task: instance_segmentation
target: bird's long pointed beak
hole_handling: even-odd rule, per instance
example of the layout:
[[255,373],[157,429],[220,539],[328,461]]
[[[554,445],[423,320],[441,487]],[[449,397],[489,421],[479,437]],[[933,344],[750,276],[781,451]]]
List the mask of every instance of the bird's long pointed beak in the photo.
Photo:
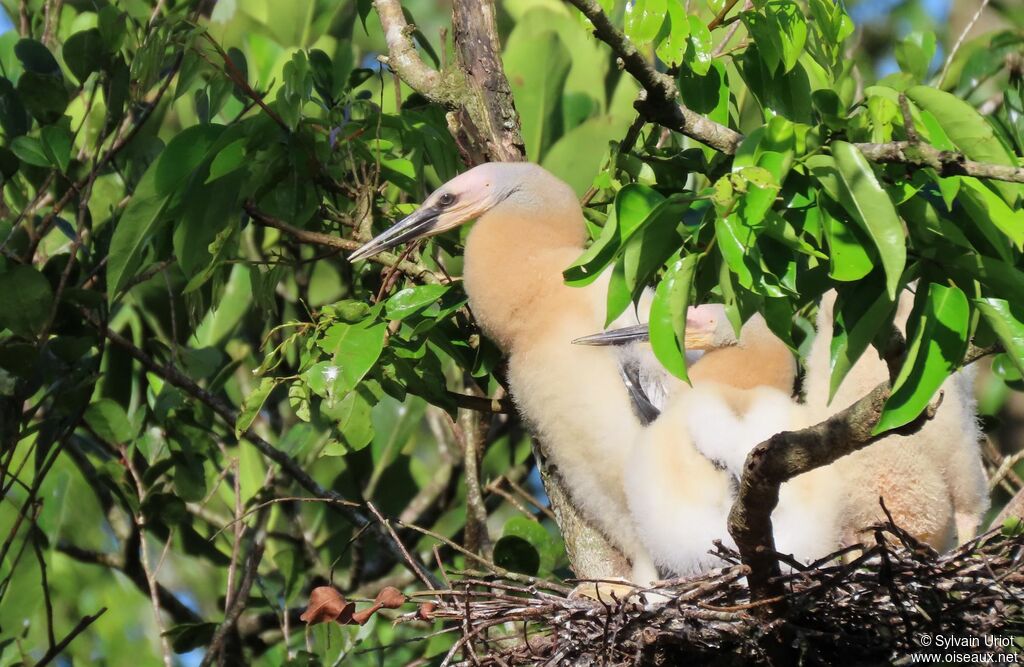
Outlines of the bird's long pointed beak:
[[636,326],[614,329],[574,339],[572,344],[594,346],[616,346],[645,341],[649,339],[648,325],[642,324]]
[[422,207],[417,210],[359,248],[349,255],[349,261],[353,262],[368,258],[407,242],[413,241],[430,236],[440,231],[436,229],[438,218],[440,211],[433,207]]
[[[573,344],[593,346],[620,346],[650,340],[648,324],[639,325],[610,330],[574,339]],[[688,320],[686,331],[684,337],[684,348],[689,351],[705,351],[711,349],[714,345],[714,326],[704,326],[704,322],[692,322]]]

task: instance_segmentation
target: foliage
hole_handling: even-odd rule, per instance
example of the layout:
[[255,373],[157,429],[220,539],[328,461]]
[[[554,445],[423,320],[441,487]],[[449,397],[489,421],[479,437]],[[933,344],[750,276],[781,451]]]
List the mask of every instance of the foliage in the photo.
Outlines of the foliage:
[[[298,617],[312,588],[333,581],[351,599],[373,598],[384,585],[421,586],[388,547],[390,538],[329,502],[303,502],[318,486],[402,520],[396,534],[426,563],[437,540],[404,526],[412,523],[459,544],[468,532],[467,485],[484,484],[492,547],[476,545],[501,568],[533,575],[567,575],[567,561],[554,522],[535,506],[530,441],[514,416],[479,409],[501,390],[501,355],[477,330],[460,284],[459,233],[449,233],[405,254],[353,265],[343,257],[462,168],[442,110],[395,81],[374,59],[384,43],[369,2],[232,3],[99,3],[29,3],[28,36],[0,35],[0,448],[0,482],[6,502],[0,518],[0,663],[38,660],[84,616],[108,608],[66,650],[79,662],[102,654],[110,664],[157,660],[160,632],[173,653],[209,645],[250,562],[255,577],[231,650],[268,664],[369,663],[436,659],[453,645],[445,634],[415,643],[431,626],[395,626],[375,617],[363,626],[317,625],[303,638]],[[880,79],[848,56],[855,27],[842,5],[827,1],[761,0],[745,11],[734,3],[661,0],[601,3],[633,42],[672,75],[690,109],[745,135],[733,157],[651,124],[627,143],[639,88],[575,10],[556,0],[519,1],[505,6],[504,62],[519,110],[527,154],[585,194],[594,243],[564,275],[574,285],[610,269],[609,322],[655,284],[651,336],[656,355],[671,372],[686,377],[681,345],[686,304],[721,299],[735,327],[756,311],[796,350],[806,341],[812,306],[826,289],[839,289],[832,360],[834,390],[859,356],[888,345],[897,289],[918,281],[905,361],[880,429],[914,420],[973,343],[1003,345],[1000,378],[1018,387],[1024,368],[1024,313],[1018,309],[1024,225],[1021,184],[867,160],[858,144],[917,140],[983,163],[1017,166],[1024,151],[1024,76],[1008,64],[1024,52],[1021,25],[970,42],[938,73],[935,35],[911,33],[894,50],[901,71]],[[480,480],[466,479],[464,453],[477,432],[486,435]],[[474,567],[473,559],[444,542],[437,554],[450,569]],[[289,457],[294,470],[261,456],[257,439]],[[424,27],[416,38],[430,54],[443,49]],[[1004,93],[994,113],[976,111],[995,89]],[[163,613],[157,621],[149,603],[158,580]]]

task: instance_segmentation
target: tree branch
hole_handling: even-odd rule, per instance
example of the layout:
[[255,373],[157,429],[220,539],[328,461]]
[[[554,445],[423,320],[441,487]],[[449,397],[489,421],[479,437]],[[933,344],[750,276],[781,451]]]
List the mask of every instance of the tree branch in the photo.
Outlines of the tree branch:
[[[779,605],[764,605],[764,614],[777,613],[786,600],[779,578],[781,573],[775,551],[771,515],[778,503],[780,485],[797,476],[832,463],[840,458],[891,435],[912,435],[934,416],[938,402],[931,405],[916,419],[903,427],[878,435],[872,434],[891,392],[890,383],[887,379],[858,401],[819,424],[797,431],[779,433],[754,448],[747,457],[737,496],[729,516],[729,531],[736,543],[743,561],[751,570],[748,580],[753,600],[781,597]],[[998,347],[981,348],[971,345],[963,361],[964,367],[984,356],[998,352]]]
[[734,154],[743,137],[740,133],[713,121],[693,111],[678,101],[679,92],[672,77],[657,71],[637,49],[626,36],[613,25],[596,0],[567,0],[585,15],[595,28],[594,32],[597,38],[609,45],[622,62],[623,68],[635,78],[646,91],[646,99],[637,101],[634,106],[649,119],[727,154]]
[[905,141],[895,141],[886,143],[860,143],[854,144],[869,160],[878,163],[891,163],[933,168],[942,176],[964,175],[1009,182],[1024,183],[1024,168],[971,161],[963,153],[956,151],[942,151],[928,144]]
[[[327,234],[300,229],[260,211],[249,201],[242,206],[254,221],[264,226],[275,228],[302,243],[323,246],[352,252],[363,245],[357,241]],[[395,268],[409,276],[420,280],[425,283],[435,284],[447,282],[447,280],[419,264],[409,261],[391,253],[383,252],[369,258],[369,261],[385,266]]]
[[373,0],[374,7],[382,25],[389,56],[382,60],[404,81],[411,87],[432,101],[448,106],[454,102],[441,85],[441,74],[424,63],[416,50],[410,36],[415,28],[407,23],[399,0]]

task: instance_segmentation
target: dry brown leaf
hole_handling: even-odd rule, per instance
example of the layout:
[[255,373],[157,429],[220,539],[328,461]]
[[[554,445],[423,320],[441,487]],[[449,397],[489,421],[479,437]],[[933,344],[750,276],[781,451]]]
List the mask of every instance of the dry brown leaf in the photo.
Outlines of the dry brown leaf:
[[355,607],[354,603],[347,603],[341,593],[331,586],[320,586],[311,591],[309,602],[305,611],[299,618],[310,625],[326,622],[337,621],[343,624],[351,622]]
[[388,586],[380,590],[376,597],[375,601],[385,608],[390,609],[396,609],[401,607],[406,601],[406,597],[395,587]]

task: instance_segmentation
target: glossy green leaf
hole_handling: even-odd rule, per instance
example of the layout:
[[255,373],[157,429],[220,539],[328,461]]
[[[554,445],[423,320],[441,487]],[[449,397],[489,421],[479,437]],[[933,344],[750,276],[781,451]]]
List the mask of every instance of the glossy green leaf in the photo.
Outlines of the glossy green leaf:
[[354,388],[374,365],[382,352],[387,325],[383,322],[375,323],[371,322],[357,324],[335,323],[328,329],[318,344],[325,352],[332,355],[346,388]]
[[234,428],[236,438],[240,438],[251,426],[260,412],[264,403],[277,384],[273,377],[263,377],[256,388],[247,395],[237,416]]
[[625,20],[625,31],[627,36],[636,43],[642,45],[652,42],[658,34],[667,13],[667,4],[677,0],[636,0],[631,5],[626,13]]
[[712,53],[714,48],[710,31],[701,19],[693,14],[688,17],[689,29],[687,39],[687,48],[685,56],[686,64],[697,74],[701,76],[706,75],[709,71],[713,61]]
[[882,279],[864,281],[847,292],[841,292],[835,303],[833,314],[834,322],[830,351],[830,372],[829,403],[833,399],[846,375],[876,337],[880,335],[891,322],[896,309],[896,302],[886,294]]
[[[956,96],[947,92],[926,86],[915,86],[906,91],[906,96],[919,107],[931,113],[952,142],[970,159],[981,162],[1011,166],[1017,166],[1017,160],[995,134],[990,124],[968,103]],[[1014,203],[1023,188],[1018,184],[995,182],[994,186],[1009,203]]]
[[1024,209],[1018,208],[1014,209],[1007,205],[1004,200],[984,183],[976,178],[964,176],[960,178],[961,185],[958,199],[963,205],[974,220],[989,220],[1012,241],[1019,251],[1024,249]]
[[861,227],[871,238],[877,248],[886,276],[886,289],[890,298],[894,298],[906,261],[906,248],[903,226],[887,193],[879,184],[872,168],[859,150],[849,143],[838,141],[832,144],[832,151],[840,181],[840,201]]
[[106,442],[113,445],[124,445],[129,443],[134,439],[136,432],[122,406],[114,400],[103,398],[89,405],[84,414],[84,419],[91,429]]
[[347,448],[352,451],[357,451],[366,447],[373,440],[374,430],[370,412],[372,407],[362,392],[355,390],[347,393],[341,400],[331,399],[325,399],[321,405],[321,413],[336,422],[338,429]]
[[48,321],[53,305],[53,294],[50,284],[42,274],[31,266],[23,265],[12,265],[0,274],[0,329],[6,328],[18,335],[30,338],[40,333]]
[[1005,349],[1005,354],[1023,375],[1024,373],[1024,315],[1017,306],[1004,299],[988,297],[973,300],[975,305],[995,333]]
[[657,287],[651,307],[649,325],[651,347],[657,359],[670,373],[688,382],[687,367],[685,353],[685,338],[687,310],[690,304],[690,294],[699,257],[697,254],[688,254],[672,264]]
[[449,291],[450,287],[446,285],[419,285],[404,288],[393,295],[385,302],[385,311],[389,319],[399,320],[409,316],[436,302]]
[[659,34],[660,40],[657,45],[655,51],[659,59],[666,63],[678,65],[682,63],[685,55],[690,34],[690,23],[682,3],[675,0],[668,0],[667,5],[667,13]]
[[908,325],[908,341],[905,359],[880,419],[873,432],[878,434],[904,425],[916,419],[927,406],[948,376],[959,367],[967,346],[971,312],[967,297],[959,288],[930,283],[917,285],[918,297]]

